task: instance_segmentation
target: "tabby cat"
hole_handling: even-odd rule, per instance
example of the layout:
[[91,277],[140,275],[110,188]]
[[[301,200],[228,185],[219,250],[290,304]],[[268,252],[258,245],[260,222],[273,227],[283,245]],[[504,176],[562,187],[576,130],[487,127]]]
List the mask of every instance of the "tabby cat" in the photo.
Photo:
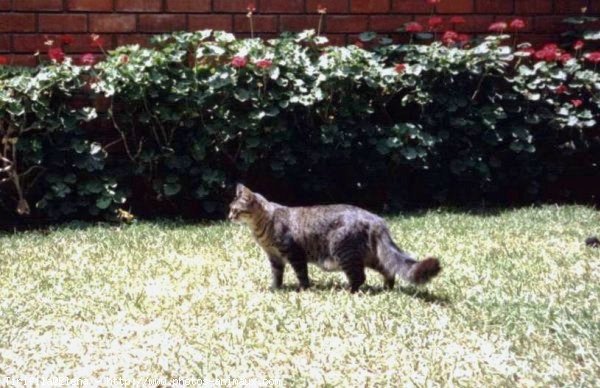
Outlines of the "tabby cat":
[[338,205],[303,207],[287,207],[272,202],[238,183],[236,190],[236,197],[230,205],[229,220],[247,224],[251,229],[255,239],[268,256],[272,271],[272,288],[281,288],[285,266],[290,263],[299,281],[299,289],[306,289],[310,285],[307,267],[307,263],[313,263],[328,271],[342,270],[347,276],[352,294],[365,282],[365,267],[375,270],[382,274],[387,288],[393,288],[396,274],[414,284],[423,284],[440,272],[440,262],[434,258],[428,258],[422,261],[416,261],[396,246],[383,219],[365,210],[350,205]]

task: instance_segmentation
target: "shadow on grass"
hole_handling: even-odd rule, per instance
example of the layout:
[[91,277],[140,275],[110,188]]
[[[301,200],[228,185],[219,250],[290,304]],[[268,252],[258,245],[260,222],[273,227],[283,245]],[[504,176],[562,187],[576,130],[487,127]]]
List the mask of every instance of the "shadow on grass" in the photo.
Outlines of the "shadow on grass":
[[[357,295],[373,296],[385,293],[401,293],[414,298],[420,299],[425,302],[442,306],[447,306],[451,304],[451,299],[446,295],[437,295],[425,289],[418,288],[413,286],[403,287],[405,286],[395,287],[393,290],[389,290],[382,286],[376,286],[364,284],[360,289]],[[279,290],[270,290],[273,292],[284,292],[288,293],[293,292],[344,292],[349,293],[349,289],[347,285],[334,282],[328,282],[324,283],[313,283],[308,290],[299,291],[297,285],[291,284],[283,285]]]

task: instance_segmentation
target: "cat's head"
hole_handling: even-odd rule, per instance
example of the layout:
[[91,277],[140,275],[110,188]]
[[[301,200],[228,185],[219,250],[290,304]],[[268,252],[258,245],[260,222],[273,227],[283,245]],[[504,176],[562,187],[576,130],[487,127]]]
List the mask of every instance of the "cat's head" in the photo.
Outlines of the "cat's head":
[[262,197],[260,195],[253,192],[242,184],[237,184],[236,189],[236,196],[230,205],[229,220],[235,222],[250,223],[253,219],[263,208],[261,201]]

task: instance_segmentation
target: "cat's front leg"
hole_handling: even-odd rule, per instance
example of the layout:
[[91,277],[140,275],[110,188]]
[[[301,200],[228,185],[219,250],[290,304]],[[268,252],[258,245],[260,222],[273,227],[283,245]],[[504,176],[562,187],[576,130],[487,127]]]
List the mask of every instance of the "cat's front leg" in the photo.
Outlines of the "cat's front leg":
[[272,284],[271,289],[280,289],[282,286],[285,267],[285,262],[278,257],[273,255],[269,255],[269,260],[271,265],[272,277]]

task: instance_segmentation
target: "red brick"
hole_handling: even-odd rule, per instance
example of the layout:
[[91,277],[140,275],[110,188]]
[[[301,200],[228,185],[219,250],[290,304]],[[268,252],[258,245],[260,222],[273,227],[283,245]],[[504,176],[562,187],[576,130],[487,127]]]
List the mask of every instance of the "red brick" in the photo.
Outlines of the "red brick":
[[11,40],[9,35],[7,34],[2,34],[4,35],[0,35],[0,52],[6,52],[11,51]]
[[36,25],[35,14],[17,13],[0,13],[0,32],[31,32],[35,31]]
[[552,0],[515,0],[515,13],[517,14],[536,13],[534,14],[552,13]]
[[[555,6],[554,13],[560,13],[577,14],[581,13],[582,7],[585,7],[589,1],[581,0],[559,0],[555,2]],[[594,1],[589,2],[594,4]]]
[[327,37],[331,45],[340,46],[342,46],[346,45],[347,41],[347,35],[343,34],[327,34]]
[[300,13],[304,12],[304,0],[261,0],[260,3],[259,12],[264,13]]
[[395,12],[406,13],[410,14],[419,13],[430,13],[433,8],[432,6],[427,4],[425,0],[392,0],[392,11]]
[[125,34],[121,35],[116,35],[116,42],[117,46],[122,46],[127,45],[138,44],[143,47],[147,47],[150,45],[149,40],[152,35],[138,34]]
[[78,11],[95,11],[99,12],[106,11],[113,11],[113,0],[68,0],[67,5],[67,10]]
[[540,34],[537,33],[533,34],[526,34],[520,35],[518,40],[522,42],[528,42],[532,44],[536,48],[541,48],[545,44],[556,41],[556,35],[552,34]]
[[362,32],[367,30],[367,26],[368,22],[367,18],[360,16],[331,16],[326,19],[326,30],[329,32]]
[[[277,32],[277,16],[273,15],[253,15],[254,29],[255,32]],[[249,19],[244,15],[236,15],[234,21],[234,31],[239,32],[250,32],[250,26]]]
[[188,23],[188,29],[193,31],[200,30],[208,29],[229,31],[233,31],[233,15],[190,15]]
[[88,27],[87,22],[87,15],[83,14],[39,14],[39,32],[86,32]]
[[160,12],[162,9],[162,0],[115,0],[115,11],[124,11],[147,12]]
[[174,15],[163,14],[159,15],[139,15],[139,25],[138,30],[141,32],[165,32],[185,30],[186,29],[187,21],[186,15]]
[[167,0],[166,5],[166,10],[169,12],[211,12],[211,0]]
[[514,4],[513,0],[476,0],[476,12],[481,13],[492,13],[496,14],[501,13],[513,13],[514,8]]
[[535,16],[535,30],[540,33],[546,32],[561,31],[566,29],[562,21],[565,18],[562,16],[555,16]]
[[136,15],[120,14],[91,14],[89,22],[90,32],[98,33],[107,32],[136,32]]
[[370,21],[369,25],[368,30],[378,32],[394,32],[401,27],[406,23],[412,20],[412,17],[407,15],[374,15],[370,17]]
[[12,55],[11,59],[10,57],[10,62],[12,65],[30,67],[35,67],[39,62],[37,61],[39,61],[38,57],[36,57],[32,55]]
[[317,7],[320,5],[324,6],[327,10],[327,13],[343,13],[348,12],[349,8],[348,7],[348,0],[306,0],[306,13],[311,14],[317,13]]
[[[474,0],[454,0],[450,1],[446,0],[442,1],[436,5],[436,11],[440,13],[472,13],[474,10]],[[498,1],[504,1],[502,0],[495,0]]]
[[7,11],[11,9],[11,0],[0,0],[0,11]]
[[351,13],[387,13],[390,9],[390,0],[351,0]]
[[[213,12],[232,12],[236,13],[247,12],[247,7],[249,3],[252,3],[252,0],[213,0]],[[256,4],[256,2],[253,3]]]
[[[13,39],[14,51],[21,53],[33,53],[37,51],[45,53],[49,48],[44,44],[48,40],[52,40],[58,43],[60,39],[60,34],[45,35],[35,34],[14,34]],[[91,40],[89,34],[77,34],[72,35],[75,39],[71,45],[65,47],[65,51],[68,53],[82,53],[99,51],[97,48],[91,45]],[[109,49],[113,48],[112,39],[105,39],[106,41],[105,49]]]
[[36,11],[62,11],[63,7],[63,0],[14,0],[13,10],[21,11],[25,10]]
[[295,31],[293,32],[302,31],[308,29],[313,29],[317,30],[319,22],[319,15],[284,15],[280,17],[280,30],[283,31]]

